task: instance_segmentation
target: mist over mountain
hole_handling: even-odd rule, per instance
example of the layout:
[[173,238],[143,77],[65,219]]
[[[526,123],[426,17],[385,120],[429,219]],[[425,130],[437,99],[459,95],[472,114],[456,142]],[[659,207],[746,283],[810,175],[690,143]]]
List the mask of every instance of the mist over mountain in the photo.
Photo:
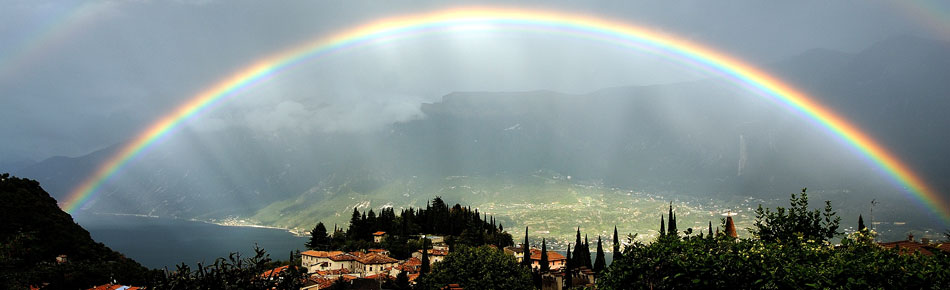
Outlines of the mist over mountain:
[[[309,203],[366,192],[416,178],[436,180],[448,176],[518,177],[542,174],[568,176],[578,183],[700,196],[717,195],[783,197],[801,187],[866,198],[903,196],[877,168],[826,130],[785,107],[721,79],[659,85],[608,88],[584,94],[567,94],[550,91],[504,92],[458,92],[445,95],[440,102],[421,104],[422,118],[399,122],[380,130],[353,132],[318,132],[283,129],[263,131],[238,126],[202,131],[186,126],[139,156],[101,187],[84,209],[94,211],[214,218],[231,215],[248,216],[275,202],[306,198]],[[770,70],[857,124],[915,168],[942,193],[950,189],[950,182],[937,178],[950,172],[950,157],[940,153],[950,139],[945,113],[950,107],[946,94],[950,91],[950,50],[947,43],[908,36],[887,39],[855,54],[817,49],[769,66]],[[15,170],[14,174],[39,180],[59,200],[117,149],[109,148],[76,158],[57,157]],[[406,185],[405,195],[417,194],[427,199],[434,193],[412,192],[417,189]],[[405,198],[397,194],[392,201]]]

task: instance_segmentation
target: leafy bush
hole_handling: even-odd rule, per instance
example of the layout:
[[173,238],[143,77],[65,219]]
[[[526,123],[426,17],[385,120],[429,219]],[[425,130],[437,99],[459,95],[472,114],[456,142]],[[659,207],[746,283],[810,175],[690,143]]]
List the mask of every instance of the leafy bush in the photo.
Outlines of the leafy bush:
[[444,260],[433,265],[433,271],[420,277],[416,289],[438,289],[449,284],[458,284],[465,289],[469,290],[488,289],[533,289],[531,274],[528,269],[518,264],[514,257],[505,253],[501,250],[487,246],[474,247],[460,246],[454,251],[449,253]]
[[823,212],[807,210],[807,197],[803,191],[801,197],[791,196],[792,208],[773,211],[759,209],[752,239],[737,239],[725,236],[682,238],[666,235],[649,244],[633,241],[623,250],[623,255],[614,260],[598,283],[601,289],[680,289],[691,288],[714,289],[792,289],[808,288],[833,289],[950,289],[950,255],[940,252],[933,256],[920,254],[906,255],[878,246],[873,240],[873,232],[861,231],[844,237],[839,245],[832,245],[827,239],[837,236],[838,220],[828,202]]

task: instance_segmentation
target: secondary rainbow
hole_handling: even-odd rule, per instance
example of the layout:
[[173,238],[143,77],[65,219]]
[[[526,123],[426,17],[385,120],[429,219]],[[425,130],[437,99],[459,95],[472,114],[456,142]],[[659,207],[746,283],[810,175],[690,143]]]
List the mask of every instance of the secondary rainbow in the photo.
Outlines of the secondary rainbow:
[[152,144],[175,129],[181,123],[215,104],[297,63],[343,49],[369,43],[394,39],[404,36],[447,28],[477,27],[501,30],[509,28],[550,31],[619,44],[667,56],[676,61],[715,73],[786,106],[824,128],[857,150],[871,162],[882,169],[907,192],[931,210],[946,224],[950,219],[950,211],[946,202],[903,162],[855,126],[798,90],[758,69],[729,56],[697,44],[647,28],[585,15],[514,8],[478,7],[465,7],[386,19],[350,29],[329,37],[322,37],[259,60],[202,91],[150,126],[125,145],[72,191],[62,205],[67,212],[73,212],[92,196],[101,185]]

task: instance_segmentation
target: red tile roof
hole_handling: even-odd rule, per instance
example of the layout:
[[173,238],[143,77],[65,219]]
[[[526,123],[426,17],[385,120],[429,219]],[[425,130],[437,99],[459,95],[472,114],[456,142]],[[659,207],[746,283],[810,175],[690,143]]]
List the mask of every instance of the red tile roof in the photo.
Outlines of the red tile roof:
[[387,233],[383,231],[379,231],[372,234],[375,236],[379,236],[384,235]]
[[301,253],[301,255],[303,255],[321,258],[325,258],[338,255],[345,253],[341,251],[317,251],[309,250]]
[[284,265],[286,266],[282,266],[263,272],[260,276],[264,278],[274,277],[278,276],[278,275],[289,267],[289,266]]
[[885,248],[892,249],[897,248],[898,253],[903,255],[912,254],[919,251],[921,254],[925,255],[930,256],[934,255],[932,251],[928,249],[930,245],[908,240],[903,241],[891,242],[884,243],[880,243],[881,246]]
[[357,261],[358,259],[359,258],[351,254],[345,253],[337,255],[328,257],[330,260],[337,261]]
[[380,264],[397,263],[398,260],[382,255],[374,253],[369,253],[361,257],[358,261],[364,264]]
[[[566,260],[566,257],[556,252],[552,251],[547,251],[548,259],[548,261],[557,261]],[[537,249],[530,249],[531,253],[530,259],[540,261],[541,259],[541,251]]]

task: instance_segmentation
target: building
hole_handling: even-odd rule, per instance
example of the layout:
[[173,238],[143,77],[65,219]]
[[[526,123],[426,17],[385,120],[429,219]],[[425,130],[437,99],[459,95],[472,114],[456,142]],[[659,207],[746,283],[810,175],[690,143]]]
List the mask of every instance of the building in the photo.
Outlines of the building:
[[341,251],[316,251],[310,250],[301,253],[301,265],[306,268],[308,273],[312,273],[320,271],[346,269],[352,272],[357,272],[357,262],[358,257],[350,253],[346,253]]
[[[429,249],[428,252],[429,264],[431,265],[435,263],[440,262],[445,259],[448,253],[448,250],[436,249]],[[412,257],[420,260],[421,262],[422,256],[422,250],[418,250],[412,254]]]
[[888,249],[896,249],[900,255],[910,255],[916,253],[928,256],[933,256],[935,252],[941,252],[950,253],[950,243],[939,243],[941,244],[931,243],[929,239],[923,239],[919,242],[915,240],[913,235],[909,234],[907,239],[908,240],[882,243],[878,243],[881,246]]
[[514,256],[519,263],[523,261],[523,256],[525,246],[522,244],[516,247],[512,246],[504,248],[504,252],[510,255]]
[[364,277],[383,273],[388,274],[391,269],[397,266],[399,261],[390,257],[373,253],[369,253],[364,255],[357,260],[359,269],[358,272],[362,274]]
[[541,290],[562,290],[564,287],[565,279],[565,274],[560,271],[553,271],[547,272],[542,274],[542,283]]
[[[547,251],[549,269],[554,270],[560,269],[564,267],[566,263],[566,257],[556,252],[552,251]],[[535,249],[530,249],[530,254],[531,264],[532,268],[536,269],[540,269],[541,254],[541,250]]]
[[387,250],[383,249],[368,249],[367,252],[371,253],[375,253],[380,255],[389,256],[390,254],[391,253]]
[[378,232],[373,233],[374,242],[376,243],[380,243],[384,240],[386,236],[386,232],[382,231],[378,231]]

